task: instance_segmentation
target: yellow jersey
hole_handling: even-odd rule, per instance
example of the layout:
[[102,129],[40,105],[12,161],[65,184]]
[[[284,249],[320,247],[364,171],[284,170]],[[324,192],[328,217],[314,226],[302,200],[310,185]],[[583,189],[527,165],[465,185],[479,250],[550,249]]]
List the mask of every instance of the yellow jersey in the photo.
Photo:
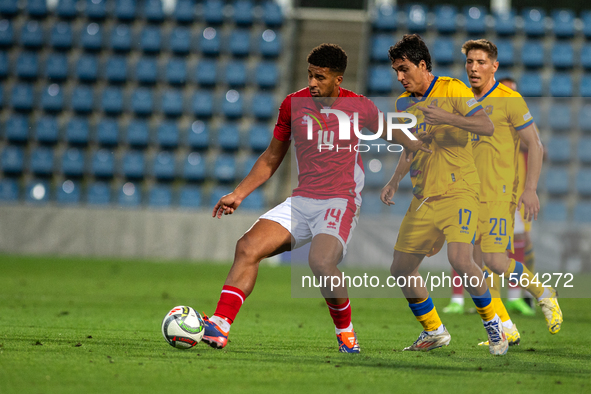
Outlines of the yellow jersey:
[[521,95],[497,81],[492,88],[478,100],[493,123],[495,128],[493,136],[486,136],[472,135],[473,148],[476,165],[481,182],[480,202],[497,201],[516,201],[517,188],[519,180],[518,172],[518,158],[520,142],[518,131],[527,127],[533,123],[533,119],[525,102]]
[[448,125],[430,125],[425,123],[423,112],[417,108],[433,105],[452,113],[464,116],[471,116],[483,108],[476,100],[471,90],[462,82],[455,78],[436,76],[422,98],[416,98],[413,94],[406,92],[398,97],[395,104],[396,111],[410,113],[417,117],[417,125],[411,129],[413,133],[426,132],[433,136],[433,140],[429,147],[431,154],[419,151],[415,155],[411,165],[410,174],[413,185],[413,194],[420,199],[445,194],[454,183],[464,179],[469,185],[479,184],[479,180],[473,157],[470,133],[462,129]]

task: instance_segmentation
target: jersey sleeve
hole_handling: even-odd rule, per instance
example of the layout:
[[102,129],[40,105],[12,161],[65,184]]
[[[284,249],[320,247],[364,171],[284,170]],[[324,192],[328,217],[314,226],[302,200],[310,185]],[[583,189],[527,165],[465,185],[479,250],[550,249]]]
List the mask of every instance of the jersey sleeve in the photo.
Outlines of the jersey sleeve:
[[466,117],[471,116],[483,108],[475,98],[471,90],[459,80],[451,80],[448,92],[454,108],[457,112]]
[[[379,127],[379,118],[384,116],[377,107],[374,102],[367,98],[363,97],[363,106],[365,114],[364,119],[365,120],[363,126],[372,132],[378,131]],[[385,121],[382,123],[385,124]]]
[[509,123],[513,126],[516,131],[523,130],[534,122],[534,120],[524,99],[519,93],[515,92],[511,97],[507,98],[507,112]]
[[277,121],[274,128],[273,134],[276,139],[282,141],[287,141],[291,139],[291,97],[289,96],[285,98],[280,106]]

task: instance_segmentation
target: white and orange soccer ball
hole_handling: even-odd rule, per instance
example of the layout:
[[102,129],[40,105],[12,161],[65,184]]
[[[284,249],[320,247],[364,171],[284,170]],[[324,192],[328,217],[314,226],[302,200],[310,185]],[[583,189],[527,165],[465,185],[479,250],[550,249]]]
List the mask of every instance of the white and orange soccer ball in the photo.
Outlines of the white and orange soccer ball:
[[167,313],[162,322],[162,333],[167,342],[172,346],[179,349],[187,349],[191,348],[200,342],[204,334],[204,323],[201,315],[192,308],[187,306],[176,306]]

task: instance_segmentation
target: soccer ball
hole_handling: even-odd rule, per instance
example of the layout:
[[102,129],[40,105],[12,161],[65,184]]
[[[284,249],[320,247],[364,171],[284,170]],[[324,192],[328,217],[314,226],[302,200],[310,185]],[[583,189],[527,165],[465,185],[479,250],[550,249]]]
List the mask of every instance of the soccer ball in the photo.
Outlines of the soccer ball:
[[176,306],[169,312],[165,316],[162,323],[162,333],[167,342],[172,346],[179,349],[188,349],[194,346],[200,342],[204,334],[204,323],[201,315],[192,308],[187,306]]

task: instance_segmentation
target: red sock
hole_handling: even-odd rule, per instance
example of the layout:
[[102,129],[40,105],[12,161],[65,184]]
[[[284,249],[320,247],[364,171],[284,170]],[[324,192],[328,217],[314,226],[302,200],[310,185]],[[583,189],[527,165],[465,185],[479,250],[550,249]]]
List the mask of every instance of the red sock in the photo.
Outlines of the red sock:
[[238,288],[226,285],[224,285],[214,315],[222,317],[229,321],[232,324],[241,307],[246,297],[244,293]]
[[509,252],[509,258],[513,258],[517,261],[522,262],[525,260],[525,241],[516,241],[514,244],[514,253]]
[[455,270],[452,270],[452,295],[457,296],[463,296],[463,293],[464,289],[462,285],[462,281],[454,281],[454,278],[459,276]]
[[351,308],[350,303],[348,298],[344,303],[339,305],[333,304],[326,302],[329,308],[330,314],[337,329],[344,329],[348,327],[351,323]]

